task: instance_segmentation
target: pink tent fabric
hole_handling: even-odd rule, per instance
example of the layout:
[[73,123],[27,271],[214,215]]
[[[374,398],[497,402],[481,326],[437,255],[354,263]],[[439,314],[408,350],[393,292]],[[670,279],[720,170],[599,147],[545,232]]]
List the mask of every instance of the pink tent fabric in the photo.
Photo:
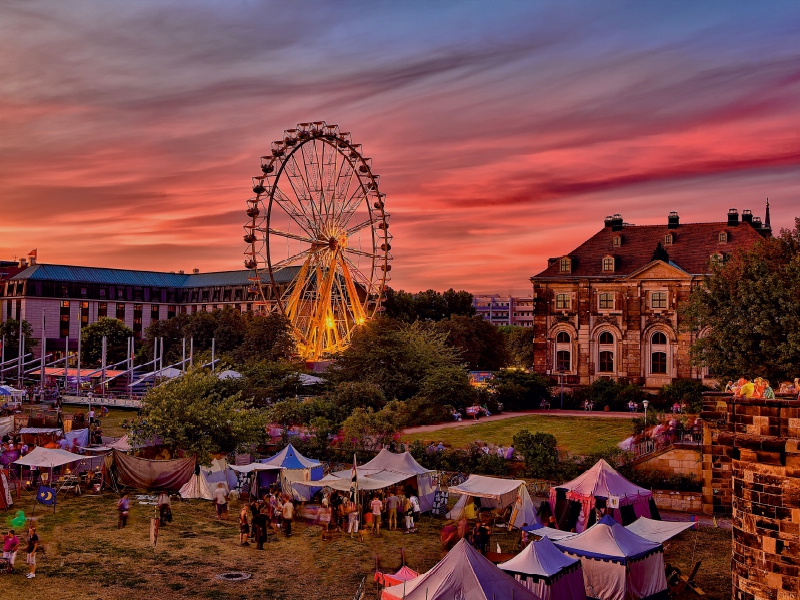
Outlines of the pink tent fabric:
[[461,539],[443,559],[428,572],[410,581],[384,589],[381,596],[382,600],[452,600],[456,598],[463,600],[541,600],[537,595],[498,568],[465,541]]
[[194,456],[171,460],[151,460],[129,456],[114,449],[113,454],[113,460],[116,467],[118,480],[124,485],[131,487],[150,490],[178,491],[193,477],[196,461]]
[[566,556],[547,537],[529,544],[523,551],[508,561],[498,564],[499,568],[511,575],[544,600],[586,600],[583,573],[580,559]]
[[384,586],[392,586],[400,584],[405,581],[406,582],[416,578],[420,575],[405,565],[394,574],[377,572],[375,575],[375,580]]
[[[623,522],[620,508],[624,506],[632,505],[636,517],[652,517],[649,504],[653,492],[637,486],[626,479],[608,464],[604,459],[600,459],[593,467],[575,479],[556,487],[567,490],[567,500],[580,502],[582,506],[581,513],[576,524],[575,531],[579,533],[585,530],[588,522],[588,516],[595,506],[597,497],[607,498],[607,507],[616,500],[618,504],[618,508],[608,508],[607,512],[619,523]],[[554,515],[556,511],[556,488],[550,490],[550,504]]]

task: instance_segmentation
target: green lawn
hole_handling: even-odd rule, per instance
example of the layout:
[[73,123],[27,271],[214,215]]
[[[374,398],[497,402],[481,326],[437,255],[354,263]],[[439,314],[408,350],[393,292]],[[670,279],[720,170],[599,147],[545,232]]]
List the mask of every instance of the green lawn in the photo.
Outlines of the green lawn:
[[509,445],[512,441],[514,434],[521,430],[526,429],[533,433],[538,432],[549,433],[555,436],[560,450],[574,454],[587,454],[603,450],[622,441],[632,433],[632,424],[631,419],[591,417],[568,417],[537,415],[527,415],[502,420],[483,422],[466,422],[458,427],[428,432],[409,434],[403,437],[404,441],[420,440],[424,442],[443,441],[446,446],[453,448],[464,448],[473,442]]

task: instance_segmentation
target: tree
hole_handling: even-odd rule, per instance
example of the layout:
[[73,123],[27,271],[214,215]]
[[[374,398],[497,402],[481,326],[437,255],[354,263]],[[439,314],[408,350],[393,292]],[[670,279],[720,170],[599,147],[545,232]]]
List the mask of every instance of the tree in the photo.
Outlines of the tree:
[[497,402],[502,403],[505,410],[527,410],[539,408],[542,400],[550,400],[552,383],[548,378],[536,373],[530,373],[520,370],[510,369],[498,372],[493,379],[489,381],[488,388],[493,392]]
[[400,432],[405,424],[407,416],[405,402],[394,401],[389,403],[379,411],[375,411],[371,408],[357,408],[352,413],[342,424],[342,430],[345,446],[352,451],[362,450],[376,450],[391,442],[395,436]]
[[249,449],[260,442],[264,435],[266,420],[264,413],[251,407],[249,403],[242,400],[240,391],[228,396],[225,382],[219,380],[215,374],[202,369],[192,369],[182,376],[169,381],[148,391],[142,401],[142,417],[134,433],[136,439],[146,439],[157,435],[172,453],[180,449],[195,455],[200,464],[208,464],[214,454]]
[[102,361],[102,339],[106,336],[106,364],[110,365],[124,361],[127,357],[128,339],[134,337],[134,332],[121,321],[110,317],[101,317],[95,322],[83,328],[81,332],[81,359],[83,364],[99,366]]
[[469,383],[469,376],[463,368],[454,366],[444,366],[433,370],[425,376],[421,384],[419,393],[409,401],[410,411],[413,415],[413,421],[415,425],[442,421],[451,419],[450,411],[454,408],[463,408],[473,404],[477,396],[475,389]]
[[413,294],[401,290],[397,291],[387,287],[385,291],[385,300],[383,301],[384,315],[389,318],[408,323],[412,323],[417,320],[430,321],[440,321],[453,315],[466,316],[474,316],[476,311],[474,307],[472,294],[463,290],[457,291],[451,288],[443,293],[431,289]]
[[551,434],[539,432],[532,434],[527,430],[522,430],[513,436],[514,449],[523,456],[528,474],[527,476],[547,479],[555,477],[559,468],[559,455],[556,443],[556,438]]
[[710,390],[701,381],[689,379],[676,379],[671,383],[664,386],[660,389],[659,396],[665,408],[675,403],[681,404],[685,402],[693,413],[698,413],[702,410],[703,392]]
[[262,361],[245,365],[241,370],[244,377],[243,396],[251,399],[256,406],[263,406],[273,402],[295,397],[301,394],[303,387],[300,379],[300,375],[303,369],[298,365],[286,362],[277,362]]
[[508,365],[509,359],[503,334],[493,325],[479,316],[464,316],[454,315],[435,324],[435,330],[445,334],[447,343],[459,352],[460,359],[472,370],[498,370]]
[[405,400],[417,394],[426,375],[436,368],[447,366],[456,366],[460,364],[457,353],[444,342],[445,334],[435,332],[431,326],[420,322],[406,324],[384,318],[369,322],[357,329],[352,338],[351,345],[338,356],[336,362],[329,368],[327,375],[334,383],[358,381],[371,383],[379,387],[387,399]]
[[[14,319],[8,319],[0,325],[0,334],[5,338],[5,344],[3,356],[7,360],[18,358],[19,352],[19,344],[20,322]],[[22,334],[24,337],[25,354],[32,352],[38,345],[39,341],[33,337],[32,327],[28,321],[22,319]]]
[[762,240],[748,250],[740,250],[730,255],[724,263],[712,265],[711,273],[679,309],[686,329],[700,333],[690,350],[693,363],[707,368],[713,376],[726,379],[764,377],[774,382],[800,376],[800,248],[800,219],[796,219],[794,230],[782,230],[780,236]]
[[385,292],[385,297],[382,303],[383,313],[386,318],[409,323],[419,320],[414,303],[414,298],[412,294],[402,290],[396,291],[390,287],[386,287]]
[[290,332],[290,324],[283,315],[274,314],[263,316],[251,314],[247,316],[245,333],[238,349],[234,352],[234,356],[241,362],[245,363],[263,361],[273,362],[283,359],[288,359],[295,353],[295,343]]
[[502,326],[498,328],[505,338],[507,352],[509,357],[510,364],[516,367],[525,369],[532,368],[534,360],[534,331],[532,327],[507,326]]

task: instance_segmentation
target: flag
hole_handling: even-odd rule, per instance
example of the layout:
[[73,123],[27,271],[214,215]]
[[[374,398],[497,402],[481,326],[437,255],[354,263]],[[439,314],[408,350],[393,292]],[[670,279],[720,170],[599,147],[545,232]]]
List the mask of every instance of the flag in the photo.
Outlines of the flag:
[[351,481],[350,488],[351,498],[352,502],[357,503],[358,475],[356,458],[356,456],[354,453],[354,458],[353,465],[351,473]]
[[53,505],[56,500],[56,490],[52,488],[42,485],[40,485],[38,489],[36,497],[36,501],[44,505],[49,506]]
[[38,257],[38,248],[36,248],[27,254],[29,255],[27,256],[32,257],[35,259],[39,258]]

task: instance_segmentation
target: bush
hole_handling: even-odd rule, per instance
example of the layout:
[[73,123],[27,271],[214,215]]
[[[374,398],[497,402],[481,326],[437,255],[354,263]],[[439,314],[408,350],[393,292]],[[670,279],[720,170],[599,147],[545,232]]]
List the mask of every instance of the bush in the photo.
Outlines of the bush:
[[624,475],[631,482],[643,488],[648,489],[671,490],[689,492],[700,492],[702,488],[702,483],[695,475],[675,474],[669,475],[657,470],[635,470],[626,466],[619,469],[620,473]]
[[522,430],[513,436],[514,449],[522,455],[525,461],[527,476],[532,477],[548,479],[555,477],[559,470],[559,454],[557,449],[556,438],[551,434],[537,432],[533,434],[526,430]]
[[675,403],[686,403],[692,413],[699,413],[702,409],[702,394],[710,389],[700,381],[689,379],[677,379],[670,384],[663,386],[659,393],[660,399],[663,407],[668,407]]
[[629,383],[602,378],[596,380],[588,386],[575,390],[573,395],[576,405],[580,407],[587,400],[593,402],[596,409],[602,409],[606,406],[615,411],[626,411],[629,401],[640,402],[648,396],[640,387]]
[[488,387],[493,392],[493,396],[496,401],[503,404],[504,409],[513,411],[520,410],[538,409],[542,400],[550,398],[552,382],[549,378],[536,373],[530,373],[520,370],[500,370],[489,383]]

